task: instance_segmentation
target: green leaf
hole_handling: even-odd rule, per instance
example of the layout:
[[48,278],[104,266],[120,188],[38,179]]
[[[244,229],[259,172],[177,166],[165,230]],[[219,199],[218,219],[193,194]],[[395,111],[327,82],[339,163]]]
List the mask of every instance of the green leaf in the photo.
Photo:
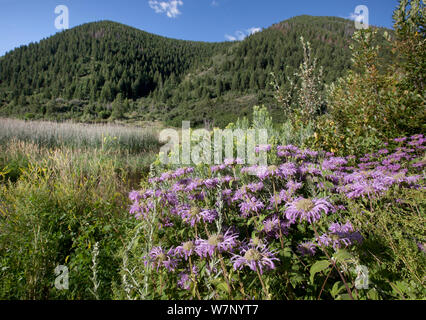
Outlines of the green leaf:
[[291,248],[285,247],[283,251],[281,251],[283,257],[290,257],[292,256],[292,252]]
[[192,281],[191,284],[191,288],[192,296],[195,297],[196,297],[196,287]]
[[336,281],[338,282],[335,282],[330,292],[334,299],[336,299],[336,298],[345,288],[344,284],[340,281]]
[[379,296],[377,291],[373,288],[368,291],[367,295],[370,300],[379,300]]
[[330,262],[327,260],[326,260],[317,261],[317,262],[311,266],[310,273],[310,279],[311,283],[313,283],[315,274],[322,271],[326,269],[330,266]]
[[293,288],[296,289],[304,280],[304,276],[303,278],[300,274],[292,273],[290,278],[290,282]]
[[344,249],[340,249],[332,256],[335,258],[336,262],[343,262],[346,260],[352,260],[354,259],[353,255],[346,250]]
[[228,291],[228,287],[226,282],[224,281],[221,282],[216,285],[216,287],[218,290],[219,291],[224,292],[222,293],[227,293]]
[[349,294],[347,293],[340,295],[338,300],[352,300]]

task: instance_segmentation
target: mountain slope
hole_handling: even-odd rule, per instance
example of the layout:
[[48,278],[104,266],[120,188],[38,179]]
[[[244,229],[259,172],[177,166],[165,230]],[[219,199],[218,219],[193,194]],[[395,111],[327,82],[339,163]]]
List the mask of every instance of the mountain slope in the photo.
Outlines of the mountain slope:
[[273,99],[269,84],[271,80],[270,73],[275,73],[281,85],[286,86],[289,77],[293,76],[303,59],[303,52],[300,36],[311,43],[314,55],[318,58],[318,64],[324,68],[324,79],[326,83],[331,83],[344,74],[349,68],[351,64],[351,54],[349,48],[351,37],[355,29],[353,21],[332,17],[299,16],[274,25],[267,29],[253,35],[214,56],[205,64],[190,73],[180,85],[165,83],[164,89],[157,92],[155,102],[156,106],[160,100],[170,111],[170,120],[176,119],[176,125],[183,119],[191,119],[197,123],[201,123],[205,118],[214,119],[221,125],[234,120],[237,116],[250,114],[252,105],[264,103],[271,107],[278,119],[282,119]]
[[190,67],[198,64],[205,58],[229,44],[224,43],[218,44],[186,41],[170,39],[155,35],[113,22],[103,21],[83,25],[57,34],[38,43],[21,47],[5,55],[0,62],[0,85],[1,97],[5,102],[15,101],[18,106],[24,104],[27,97],[49,98],[77,99],[97,101],[113,101],[120,92],[124,98],[136,99],[147,95],[171,75],[179,77]]
[[249,114],[252,106],[263,103],[269,106],[277,121],[282,120],[282,116],[272,97],[270,73],[274,73],[284,88],[288,83],[288,77],[293,75],[302,61],[303,53],[300,37],[310,42],[319,65],[323,67],[325,83],[330,83],[344,74],[351,64],[349,45],[354,29],[353,21],[332,17],[299,16],[276,24],[239,42],[207,43],[169,39],[151,34],[120,24],[107,21],[86,24],[58,34],[39,43],[16,49],[0,59],[0,114],[21,115],[58,119],[75,118],[83,121],[100,119],[125,118],[166,121],[170,124],[179,126],[181,120],[190,120],[198,126],[205,121],[214,119],[218,125],[224,125],[240,116]]

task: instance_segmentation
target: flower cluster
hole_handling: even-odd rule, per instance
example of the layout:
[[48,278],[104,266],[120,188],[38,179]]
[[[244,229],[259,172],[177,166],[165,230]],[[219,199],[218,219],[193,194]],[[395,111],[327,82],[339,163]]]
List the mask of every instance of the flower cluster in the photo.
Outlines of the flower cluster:
[[[225,277],[227,268],[263,275],[267,271],[273,272],[280,264],[278,252],[288,246],[301,257],[314,256],[325,250],[335,250],[359,244],[363,239],[361,235],[345,217],[352,202],[378,201],[385,198],[394,187],[403,188],[424,189],[424,152],[426,140],[421,134],[407,138],[398,138],[376,152],[365,155],[358,159],[354,156],[338,157],[331,153],[300,149],[291,145],[283,146],[261,145],[256,148],[256,152],[268,152],[268,158],[279,160],[268,166],[244,166],[242,159],[226,159],[223,164],[209,167],[183,168],[163,173],[158,177],[149,179],[149,188],[142,191],[133,191],[128,195],[131,202],[130,212],[137,220],[155,216],[165,236],[160,242],[170,248],[154,247],[147,255],[145,262],[150,264],[157,270],[163,268],[169,272],[179,271],[177,287],[188,290],[192,281],[197,281],[204,272],[198,272],[201,260],[208,270],[219,270]],[[221,268],[210,267],[219,258]],[[320,235],[316,231],[327,230]],[[194,268],[188,271],[188,264]],[[390,196],[391,201],[399,202]]]
[[333,223],[329,228],[329,233],[324,234],[318,237],[317,241],[319,246],[324,247],[332,246],[335,250],[336,249],[344,247],[347,247],[357,242],[360,243],[362,242],[362,236],[358,231],[354,231],[354,229],[351,223],[348,222],[342,225],[338,223]]

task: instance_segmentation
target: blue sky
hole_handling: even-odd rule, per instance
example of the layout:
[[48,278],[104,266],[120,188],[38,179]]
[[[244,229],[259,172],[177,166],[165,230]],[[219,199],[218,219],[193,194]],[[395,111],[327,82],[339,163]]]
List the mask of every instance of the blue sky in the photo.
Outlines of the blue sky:
[[54,34],[59,31],[55,28],[55,19],[59,16],[54,12],[57,5],[66,5],[69,10],[69,28],[88,22],[103,20],[110,20],[123,23],[153,33],[173,38],[189,40],[206,41],[221,41],[242,39],[250,33],[268,27],[274,23],[299,15],[304,14],[319,16],[336,16],[348,18],[352,16],[357,5],[366,5],[369,10],[369,23],[377,26],[392,27],[392,13],[398,2],[397,0],[262,0],[105,0],[101,1],[87,0],[0,0],[0,56],[18,46],[38,41]]

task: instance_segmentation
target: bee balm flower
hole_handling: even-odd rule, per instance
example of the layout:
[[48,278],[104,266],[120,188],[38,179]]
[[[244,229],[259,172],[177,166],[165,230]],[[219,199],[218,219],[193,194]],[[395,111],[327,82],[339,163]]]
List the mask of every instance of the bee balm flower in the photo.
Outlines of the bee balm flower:
[[260,274],[263,274],[264,269],[275,269],[275,265],[273,261],[278,260],[275,256],[273,252],[268,250],[266,246],[258,246],[254,247],[250,245],[249,247],[241,249],[240,255],[234,255],[231,259],[235,270],[240,269],[247,265],[253,272],[259,270]]
[[208,240],[200,239],[195,242],[196,246],[195,250],[197,254],[201,257],[213,256],[216,251],[222,253],[222,252],[231,251],[236,245],[236,239],[238,236],[237,234],[233,234],[228,228],[224,235],[220,234],[211,235]]
[[307,199],[300,197],[292,202],[286,205],[286,209],[285,211],[287,219],[293,222],[295,222],[298,218],[300,222],[304,220],[310,223],[316,222],[320,219],[322,214],[328,214],[332,206],[329,202],[324,199]]

